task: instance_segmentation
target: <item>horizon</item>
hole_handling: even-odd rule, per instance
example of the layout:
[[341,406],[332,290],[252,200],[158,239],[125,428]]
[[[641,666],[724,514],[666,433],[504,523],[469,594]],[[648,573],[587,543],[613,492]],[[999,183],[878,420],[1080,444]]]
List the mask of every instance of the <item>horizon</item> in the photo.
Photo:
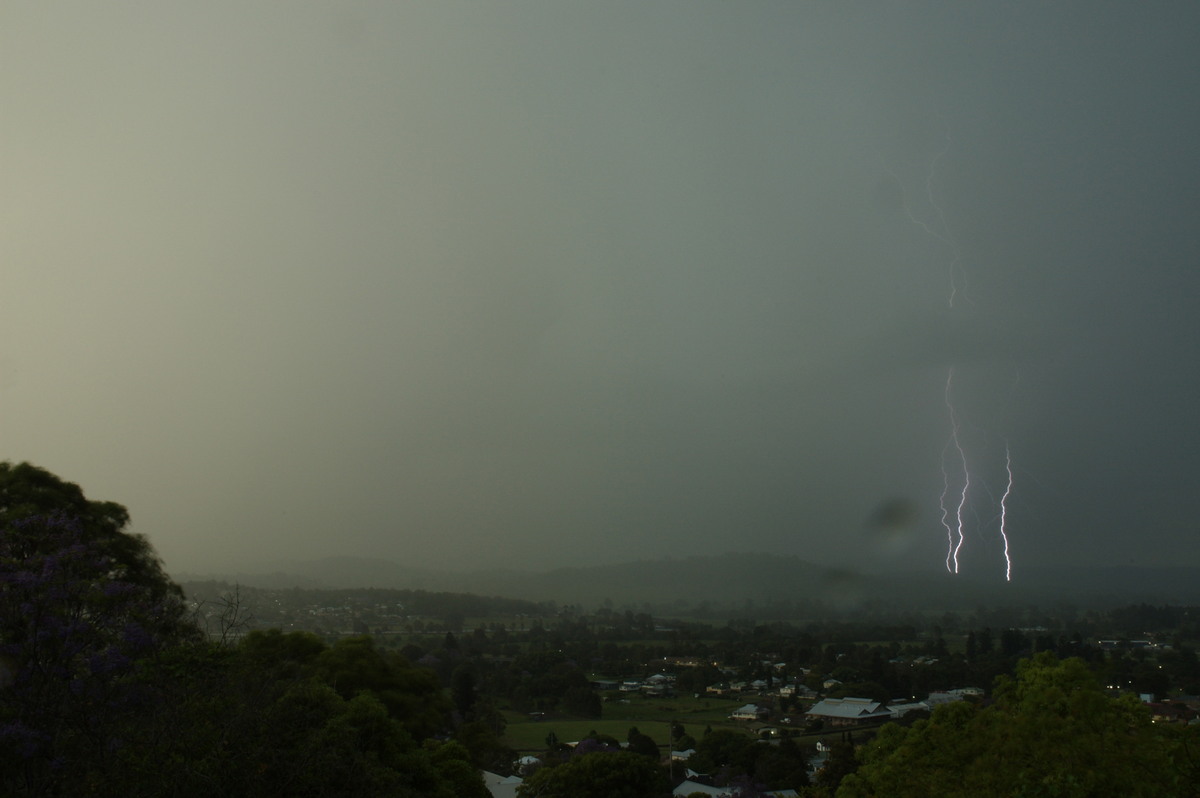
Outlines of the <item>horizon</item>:
[[526,570],[504,568],[451,571],[407,568],[395,562],[338,557],[312,561],[283,561],[218,573],[173,573],[181,585],[217,582],[264,590],[302,589],[335,592],[342,590],[401,590],[492,596],[569,605],[635,607],[669,615],[687,606],[777,612],[780,606],[823,607],[820,612],[851,613],[863,609],[878,613],[881,601],[898,613],[963,610],[984,607],[1063,607],[1067,606],[1112,607],[1143,603],[1184,606],[1200,603],[1200,568],[1185,566],[1078,566],[1066,569],[1032,568],[1011,582],[996,574],[977,577],[952,574],[936,569],[871,572],[850,570],[762,552],[728,552],[717,554]]

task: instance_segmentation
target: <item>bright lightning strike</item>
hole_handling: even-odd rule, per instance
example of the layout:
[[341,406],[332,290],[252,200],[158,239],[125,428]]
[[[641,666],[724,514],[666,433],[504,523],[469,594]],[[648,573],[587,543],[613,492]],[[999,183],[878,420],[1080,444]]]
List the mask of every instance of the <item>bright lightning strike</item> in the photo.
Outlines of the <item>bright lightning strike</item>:
[[[945,386],[945,401],[949,414],[951,425],[951,436],[943,450],[943,467],[944,487],[940,502],[942,510],[942,522],[947,531],[948,541],[947,570],[955,573],[959,573],[959,555],[964,539],[964,523],[963,516],[971,483],[967,460],[960,438],[960,425],[952,397],[952,389],[954,370],[950,367]],[[950,492],[949,474],[945,466],[945,452],[952,444],[961,464],[963,482],[958,502],[954,511],[954,524],[950,523],[950,508],[947,500]]]
[[[954,367],[950,366],[945,383],[944,398],[950,421],[950,435],[942,450],[941,459],[943,487],[939,501],[941,519],[947,538],[946,569],[953,574],[960,573],[960,557],[965,541],[966,513],[973,512],[977,527],[983,528],[977,505],[971,501],[972,491],[982,488],[992,505],[996,504],[995,496],[989,488],[984,475],[976,473],[979,479],[973,480],[969,469],[967,447],[954,394]],[[910,203],[902,181],[885,163],[883,168],[900,186],[903,210],[909,221],[946,247],[949,257],[948,273],[949,283],[948,305],[952,311],[961,300],[974,304],[967,292],[967,274],[962,265],[961,253],[935,189],[938,167],[951,146],[951,137],[947,129],[943,146],[929,162],[923,183],[926,212],[917,214]],[[1006,581],[1011,581],[1012,563],[1009,546],[1007,506],[1014,484],[1011,452],[1005,440],[1005,471],[1007,475],[1006,488],[998,504],[999,531],[1002,539]],[[951,447],[956,456],[957,466],[949,466]]]
[[950,512],[947,500],[950,490],[950,480],[949,473],[946,467],[946,451],[950,445],[949,439],[942,451],[943,490],[939,502],[940,507],[942,511],[941,522],[947,532],[947,544],[946,567],[949,572],[954,573],[956,569],[952,564],[954,548],[954,531],[949,521]]
[[1011,581],[1012,564],[1009,549],[1009,541],[1006,528],[1007,518],[1007,501],[1012,491],[1013,485],[1013,474],[1010,450],[1007,440],[1005,446],[1007,482],[1005,491],[1000,500],[1000,532],[1003,542],[1003,551],[1006,567],[1006,581]]

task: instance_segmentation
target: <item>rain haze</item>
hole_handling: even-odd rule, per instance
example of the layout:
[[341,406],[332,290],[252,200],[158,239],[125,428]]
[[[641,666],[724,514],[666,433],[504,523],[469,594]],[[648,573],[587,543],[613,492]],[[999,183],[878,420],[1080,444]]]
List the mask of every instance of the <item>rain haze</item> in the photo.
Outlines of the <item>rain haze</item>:
[[737,551],[763,552],[861,568],[945,569],[963,517],[959,568],[971,575],[1003,571],[1002,511],[1013,568],[1087,564],[1200,565],[1198,384],[1200,270],[1196,3],[435,2],[408,3],[4,3],[0,8],[0,252],[0,459],[32,462],[81,485],[91,498],[122,502],[172,571],[215,572],[241,563],[351,555],[438,569],[539,568]]

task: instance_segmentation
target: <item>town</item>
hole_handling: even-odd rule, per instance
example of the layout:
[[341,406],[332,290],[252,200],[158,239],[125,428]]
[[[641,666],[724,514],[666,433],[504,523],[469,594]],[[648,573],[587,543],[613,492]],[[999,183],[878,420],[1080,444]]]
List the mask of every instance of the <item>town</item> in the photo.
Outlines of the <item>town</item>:
[[[329,644],[363,635],[433,673],[460,699],[459,711],[484,720],[495,733],[490,760],[480,763],[492,796],[513,796],[525,778],[568,760],[578,746],[647,751],[669,770],[675,795],[724,795],[739,776],[759,779],[764,795],[798,795],[796,789],[834,789],[852,768],[854,750],[873,739],[886,723],[910,727],[947,703],[989,706],[996,678],[1011,678],[1021,661],[1040,652],[1085,661],[1113,696],[1130,695],[1146,706],[1156,724],[1195,725],[1200,714],[1200,665],[1195,654],[1200,612],[1195,608],[1136,605],[1104,611],[979,608],[969,613],[760,623],[732,616],[723,625],[602,607],[590,612],[579,607],[416,591],[261,590],[219,583],[184,584],[211,634],[244,636],[266,628],[317,635]],[[773,763],[758,773],[736,773],[738,746],[760,746]]]

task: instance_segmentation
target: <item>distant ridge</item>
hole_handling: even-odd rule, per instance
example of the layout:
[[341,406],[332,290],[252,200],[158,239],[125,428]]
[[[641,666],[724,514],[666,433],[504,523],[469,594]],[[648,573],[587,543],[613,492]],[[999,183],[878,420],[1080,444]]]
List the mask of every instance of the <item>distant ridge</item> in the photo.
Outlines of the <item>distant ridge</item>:
[[732,552],[530,572],[494,570],[457,573],[415,568],[380,559],[341,557],[275,563],[245,572],[177,575],[183,582],[216,579],[264,588],[393,588],[466,593],[597,607],[603,604],[678,611],[685,608],[742,609],[749,615],[761,614],[769,608],[788,608],[802,615],[807,608],[824,610],[887,609],[935,610],[972,609],[980,605],[1071,603],[1082,606],[1107,606],[1130,603],[1200,604],[1200,568],[1119,566],[1023,569],[1012,583],[951,575],[941,570],[873,575],[819,565],[797,557],[758,553]]

